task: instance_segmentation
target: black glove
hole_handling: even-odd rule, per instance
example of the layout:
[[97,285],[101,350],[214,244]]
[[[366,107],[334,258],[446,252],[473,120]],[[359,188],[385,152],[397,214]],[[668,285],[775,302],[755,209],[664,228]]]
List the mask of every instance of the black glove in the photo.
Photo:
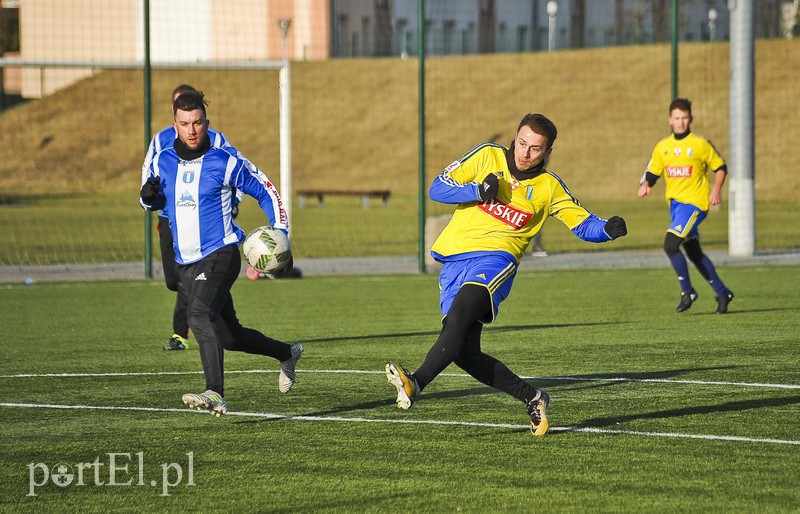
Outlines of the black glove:
[[159,195],[160,189],[160,179],[157,177],[152,177],[147,179],[147,180],[143,185],[140,192],[140,196],[142,200],[145,204],[152,205],[157,201]]
[[491,172],[478,187],[478,191],[481,202],[486,202],[495,198],[499,191],[499,183],[497,175]]
[[613,216],[609,218],[604,227],[604,230],[607,235],[613,239],[616,239],[623,236],[627,235],[627,230],[626,223],[624,219],[618,216]]
[[239,210],[238,205],[234,205],[232,208],[232,218],[234,219],[238,216],[239,212]]

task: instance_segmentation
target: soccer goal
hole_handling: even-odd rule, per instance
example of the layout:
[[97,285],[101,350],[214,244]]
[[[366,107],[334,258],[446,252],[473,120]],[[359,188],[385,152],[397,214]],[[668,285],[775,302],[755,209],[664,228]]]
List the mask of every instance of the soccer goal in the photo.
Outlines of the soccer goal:
[[270,3],[242,0],[219,13],[207,2],[123,0],[106,5],[94,2],[65,3],[46,0],[31,0],[20,7],[18,52],[0,57],[3,89],[23,100],[2,114],[4,165],[0,202],[6,243],[0,255],[0,265],[78,265],[117,262],[144,262],[149,276],[151,221],[147,214],[143,238],[141,210],[131,209],[130,198],[138,188],[141,164],[150,136],[171,123],[169,95],[177,84],[187,83],[206,93],[212,127],[225,134],[231,144],[267,173],[285,199],[291,199],[291,84],[289,64],[300,48],[313,57],[316,48],[304,39],[319,19],[299,24],[302,34],[293,34],[290,20],[297,13],[278,11]]

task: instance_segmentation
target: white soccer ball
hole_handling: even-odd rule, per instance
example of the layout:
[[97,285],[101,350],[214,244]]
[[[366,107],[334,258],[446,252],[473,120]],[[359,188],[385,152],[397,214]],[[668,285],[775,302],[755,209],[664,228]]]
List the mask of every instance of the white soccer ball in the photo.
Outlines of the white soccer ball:
[[245,258],[252,268],[261,273],[271,273],[284,267],[292,257],[289,240],[284,232],[269,226],[262,226],[250,231],[244,242],[242,248]]

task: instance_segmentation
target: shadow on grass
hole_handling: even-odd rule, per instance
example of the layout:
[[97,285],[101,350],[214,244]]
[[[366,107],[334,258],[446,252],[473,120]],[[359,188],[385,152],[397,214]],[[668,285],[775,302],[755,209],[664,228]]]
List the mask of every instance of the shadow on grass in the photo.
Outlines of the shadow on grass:
[[[569,391],[599,388],[604,388],[628,381],[648,381],[673,379],[688,372],[730,370],[735,369],[740,366],[716,366],[714,367],[690,368],[636,373],[632,372],[618,374],[612,373],[601,373],[589,375],[578,375],[553,379],[543,378],[537,380],[536,385],[546,389],[560,386],[561,391],[567,390]],[[565,382],[576,385],[564,387]]]
[[[586,327],[612,325],[619,325],[629,322],[601,322],[597,323],[573,323],[551,324],[521,325],[501,327],[485,327],[484,334],[533,330],[580,327]],[[399,338],[427,336],[438,336],[440,331],[419,331],[417,332],[408,332],[384,334],[379,334],[352,336],[344,336],[328,338],[316,338],[304,339],[303,342],[333,342]]]
[[[563,390],[564,382],[592,384],[588,387],[605,387],[629,380],[633,381],[646,380],[661,380],[674,378],[689,372],[732,369],[736,366],[689,368],[636,373],[579,375],[566,377],[526,379],[531,385],[550,391]],[[394,392],[389,385],[379,393],[384,398],[371,401],[333,407],[328,409],[301,414],[303,416],[333,416],[348,413],[393,407],[395,403]],[[635,419],[665,417],[712,412],[730,409],[717,409],[713,407],[698,407],[675,410],[673,414],[655,413],[651,415],[637,415],[602,418],[584,423],[584,425],[594,427],[611,425]],[[493,394],[504,394],[500,391],[485,385],[478,385],[464,389],[422,393],[420,400],[424,401],[443,400]],[[742,409],[753,408],[761,404],[770,405],[769,401],[742,402]],[[283,420],[281,418],[270,419],[242,420],[235,423],[258,423]],[[784,399],[777,399],[775,405],[800,403],[800,397],[789,400],[797,400],[781,403]],[[522,429],[509,429],[509,432],[526,431]],[[733,403],[729,405],[739,405],[739,403]]]
[[[332,416],[351,412],[375,410],[373,409],[393,407],[395,402],[393,395],[392,398],[386,398],[379,400],[365,402],[349,405],[344,405],[323,410],[300,414],[296,415],[300,417],[315,417]],[[237,424],[248,424],[279,421],[284,421],[286,418],[266,418],[264,419],[256,419],[238,420],[234,422]],[[287,419],[293,415],[286,415]]]
[[[791,311],[796,311],[797,309],[789,307],[783,308],[750,309],[737,309],[734,307],[725,314],[724,315],[725,317],[730,316],[734,316],[743,314],[772,312]],[[713,311],[709,311],[705,312],[693,312],[689,313],[689,316],[722,316]]]
[[636,420],[673,418],[685,416],[727,412],[735,412],[768,407],[775,407],[800,404],[800,396],[728,402],[716,405],[693,406],[652,412],[619,416],[610,416],[586,420],[580,425],[590,427],[605,427]]

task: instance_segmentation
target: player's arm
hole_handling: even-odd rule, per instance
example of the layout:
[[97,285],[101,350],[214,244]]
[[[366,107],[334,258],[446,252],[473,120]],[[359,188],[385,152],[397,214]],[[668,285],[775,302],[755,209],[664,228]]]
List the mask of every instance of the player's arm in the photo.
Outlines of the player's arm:
[[651,192],[651,188],[655,185],[663,169],[660,154],[658,150],[659,144],[654,149],[650,159],[640,180],[640,186],[637,193],[639,198],[647,195]]
[[627,234],[627,227],[624,219],[618,216],[613,216],[607,220],[599,217],[589,212],[589,216],[579,225],[571,230],[575,235],[584,241],[598,243],[614,240]]
[[713,186],[709,196],[709,201],[710,205],[717,205],[721,203],[721,191],[727,177],[727,166],[723,165],[722,167],[714,170],[715,177]]
[[[151,140],[144,158],[141,170],[141,174],[140,191],[150,177],[150,170],[151,164],[157,152],[156,146],[157,134]],[[148,208],[143,202],[140,195],[140,205],[144,208]]]
[[582,240],[589,242],[598,243],[614,240],[627,234],[627,229],[624,219],[615,215],[607,220],[599,217],[590,212],[581,205],[579,201],[570,194],[566,189],[559,187],[556,191],[550,209],[550,214],[558,219],[568,227],[572,233]]
[[499,190],[499,179],[494,173],[490,173],[480,180],[477,180],[481,160],[473,156],[468,163],[455,161],[445,168],[441,174],[434,180],[429,190],[429,195],[432,200],[442,203],[453,204],[476,202],[486,202],[496,197]]
[[447,204],[458,204],[479,201],[480,197],[478,193],[478,183],[472,182],[462,183],[458,181],[446,170],[434,179],[429,190],[429,195],[431,200]]
[[639,198],[647,195],[651,192],[651,188],[655,185],[659,177],[651,172],[646,170],[640,179],[640,186],[637,193]]
[[161,179],[156,160],[151,164],[148,175],[140,190],[140,202],[142,206],[154,210],[161,210],[165,208],[166,204],[166,199],[161,182]]
[[238,192],[242,192],[254,198],[266,215],[271,226],[288,233],[288,217],[277,189],[264,173],[254,166],[249,167],[247,162],[237,157],[229,156],[235,160],[234,171],[231,175],[231,184]]

